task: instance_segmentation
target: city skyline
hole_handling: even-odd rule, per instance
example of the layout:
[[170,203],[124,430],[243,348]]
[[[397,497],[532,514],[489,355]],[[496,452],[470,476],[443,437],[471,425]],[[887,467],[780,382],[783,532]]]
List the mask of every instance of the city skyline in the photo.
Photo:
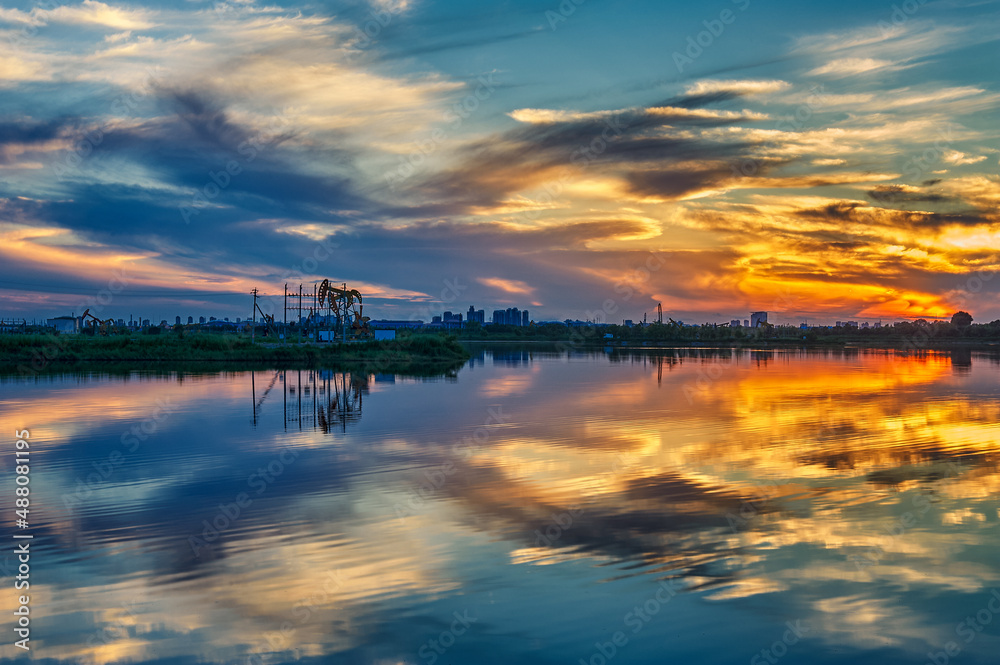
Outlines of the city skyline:
[[[582,318],[556,319],[530,316],[530,310],[520,310],[516,307],[493,311],[490,317],[485,317],[486,309],[477,309],[471,304],[466,312],[444,310],[439,314],[434,314],[428,309],[428,319],[395,319],[384,317],[370,317],[373,325],[384,324],[414,323],[429,326],[441,325],[446,327],[450,324],[459,327],[470,324],[527,326],[531,324],[568,323],[578,324],[587,323],[598,325],[650,325],[658,321],[655,313],[644,313],[643,317],[633,318],[605,319],[600,317],[601,313],[587,312],[596,318]],[[758,320],[778,326],[839,327],[877,328],[907,319],[883,321],[884,320],[847,319],[830,322],[786,319],[781,312],[758,311],[747,314],[748,318],[724,320],[685,321],[675,320],[679,324],[691,326],[708,325],[755,328],[759,326]],[[167,327],[177,325],[236,324],[249,325],[251,318],[207,315],[173,315],[166,317],[130,314],[126,316],[103,316],[97,318],[107,318],[120,326],[141,327],[166,323]],[[42,324],[46,321],[69,319],[80,319],[83,315],[75,311],[63,315],[29,319],[0,317],[0,321],[25,321],[29,323]],[[304,306],[300,316],[297,305],[288,309],[289,318],[275,317],[275,323],[281,323],[310,320],[309,306]],[[255,322],[261,327],[266,323],[258,317]],[[325,318],[324,310],[318,312],[317,316]],[[664,317],[668,322],[672,319],[669,312]],[[987,321],[974,321],[979,324]]]
[[105,311],[116,318],[131,309],[246,318],[247,293],[254,287],[280,292],[282,282],[345,281],[365,295],[366,310],[386,318],[416,318],[425,308],[447,309],[456,301],[528,308],[550,320],[577,319],[616,303],[606,320],[638,319],[661,303],[674,319],[727,321],[765,308],[799,321],[948,319],[956,310],[970,311],[978,322],[999,319],[1000,178],[995,37],[1000,23],[992,3],[851,3],[797,10],[798,4],[733,0],[709,6],[635,2],[628,13],[597,3],[518,1],[500,8],[440,0],[378,0],[309,5],[293,2],[71,2],[59,6],[17,0],[0,11],[0,317],[63,316],[118,284]]
[[[96,295],[83,298],[67,310],[55,310],[15,314],[0,310],[0,319],[36,321],[74,316],[79,317],[88,310],[102,318],[148,320],[153,322],[165,320],[172,325],[175,318],[180,317],[183,323],[198,323],[198,319],[226,321],[249,321],[251,317],[233,313],[250,308],[199,308],[196,313],[170,314],[164,318],[160,314],[148,315],[150,308],[158,312],[166,308],[152,307],[133,308],[127,312],[113,305],[115,293],[105,288]],[[494,322],[492,313],[509,308],[471,305],[465,310],[454,303],[423,303],[410,309],[401,317],[393,315],[399,310],[366,309],[365,313],[374,320],[421,321],[428,323],[452,313],[460,320],[468,322],[470,310],[483,317],[478,322],[489,324]],[[532,315],[531,320],[541,322],[590,321],[607,324],[614,324],[629,320],[640,324],[645,317],[649,323],[656,320],[656,302],[650,309],[640,312],[613,299],[592,310],[588,310],[561,318],[547,315],[546,308],[542,308],[539,316]],[[853,322],[885,325],[900,321],[933,320],[950,320],[954,312],[937,317],[870,317],[844,316],[796,317],[787,311],[763,310],[774,325],[795,325],[836,326],[843,322]],[[671,318],[690,325],[711,324],[727,324],[749,326],[754,312],[717,313],[704,318],[684,317],[680,313],[664,310],[664,320]],[[282,295],[262,294],[259,299],[279,321],[284,321]],[[289,291],[288,312],[297,311],[297,291],[294,297]],[[976,323],[989,323],[991,319],[983,318],[973,311],[972,315]],[[309,304],[303,304],[303,316],[307,316]],[[140,310],[144,313],[140,316],[133,313]],[[533,312],[538,313],[537,309],[525,310]]]

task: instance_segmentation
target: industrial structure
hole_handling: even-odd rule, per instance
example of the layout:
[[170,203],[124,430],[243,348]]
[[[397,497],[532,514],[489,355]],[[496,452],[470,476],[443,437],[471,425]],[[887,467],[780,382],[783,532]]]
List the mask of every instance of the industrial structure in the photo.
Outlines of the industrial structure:
[[75,334],[81,331],[80,319],[74,316],[61,316],[59,317],[51,318],[46,321],[48,327],[52,328],[57,332],[64,334]]
[[[369,324],[370,318],[363,315],[363,296],[357,289],[348,289],[345,282],[342,287],[333,285],[328,278],[314,284],[311,295],[300,283],[297,293],[284,284],[284,315],[282,320],[283,332],[279,334],[287,339],[289,331],[288,321],[290,312],[296,313],[295,322],[297,334],[321,341],[342,341],[371,338],[372,334]],[[279,335],[273,316],[262,312],[257,303],[257,289],[254,293],[252,329],[256,329],[258,312],[265,326],[265,334]]]
[[110,319],[103,320],[92,314],[91,315],[89,308],[86,309],[81,317],[81,327],[87,324],[87,318],[90,317],[93,328],[95,334],[99,331],[101,335],[106,336],[110,333],[112,328],[115,324],[114,319],[108,318]]

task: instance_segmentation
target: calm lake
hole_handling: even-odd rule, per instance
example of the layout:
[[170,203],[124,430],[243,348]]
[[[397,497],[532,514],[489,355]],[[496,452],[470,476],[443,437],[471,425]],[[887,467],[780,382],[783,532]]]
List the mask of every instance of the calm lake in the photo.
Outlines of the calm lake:
[[[356,664],[607,663],[996,663],[1000,647],[1000,356],[974,352],[907,354],[890,351],[650,349],[560,353],[539,348],[477,346],[469,364],[449,376],[426,378],[303,371],[0,378],[5,482],[0,497],[7,533],[15,534],[14,430],[30,430],[31,653],[16,648],[9,627],[0,656],[49,663],[335,663]],[[5,626],[16,608],[14,540],[2,550]]]

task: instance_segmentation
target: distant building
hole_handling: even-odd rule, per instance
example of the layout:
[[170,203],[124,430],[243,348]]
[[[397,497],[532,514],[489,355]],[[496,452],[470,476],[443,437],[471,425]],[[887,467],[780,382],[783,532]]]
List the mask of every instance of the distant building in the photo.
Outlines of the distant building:
[[476,323],[485,324],[485,310],[476,310],[475,307],[470,305],[466,318],[468,323]]
[[56,318],[47,319],[47,326],[55,329],[57,332],[67,334],[75,334],[80,332],[81,326],[81,322],[79,317],[67,316],[54,317]]
[[509,308],[505,310],[494,310],[492,319],[492,323],[498,325],[523,326],[529,325],[530,321],[528,310],[522,311],[518,308]]
[[204,316],[200,316],[199,319],[199,324],[204,324],[206,323],[206,319]]
[[149,327],[150,325],[150,320],[148,319],[143,319],[141,323],[141,326],[144,327]]
[[751,312],[750,327],[753,328],[757,328],[763,324],[767,324],[767,311],[762,311],[758,312]]
[[750,324],[749,320],[744,320],[743,323],[743,327],[749,327],[750,325]]
[[730,321],[730,327],[741,327],[741,322],[739,319],[735,319]]
[[433,316],[432,319],[431,323],[434,324],[441,324],[442,322],[442,316]]
[[181,318],[180,316],[176,316],[175,319],[175,325],[181,325]]
[[212,322],[217,320],[216,317],[212,316],[209,317],[209,322]]
[[188,316],[187,319],[187,324],[189,325],[193,324],[193,318],[192,316]]

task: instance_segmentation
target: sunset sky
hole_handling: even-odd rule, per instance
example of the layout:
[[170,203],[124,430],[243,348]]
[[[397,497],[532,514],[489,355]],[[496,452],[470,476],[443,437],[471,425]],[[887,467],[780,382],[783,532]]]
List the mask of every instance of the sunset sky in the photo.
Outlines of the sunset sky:
[[445,309],[528,307],[534,319],[640,319],[661,301],[666,315],[689,322],[724,321],[767,309],[778,322],[933,318],[965,308],[981,323],[1000,318],[1000,110],[1000,2],[971,0],[806,3],[723,0],[713,3],[516,0],[484,3],[453,0],[381,0],[309,3],[245,1],[6,3],[0,4],[0,317],[76,315],[97,300],[104,317],[249,316],[251,288],[270,294],[325,278],[360,289],[372,318],[426,318]]

